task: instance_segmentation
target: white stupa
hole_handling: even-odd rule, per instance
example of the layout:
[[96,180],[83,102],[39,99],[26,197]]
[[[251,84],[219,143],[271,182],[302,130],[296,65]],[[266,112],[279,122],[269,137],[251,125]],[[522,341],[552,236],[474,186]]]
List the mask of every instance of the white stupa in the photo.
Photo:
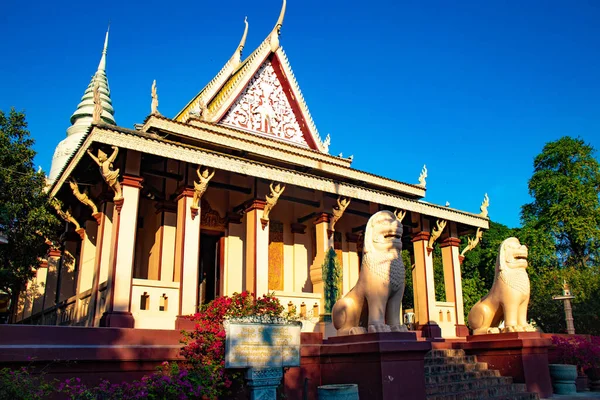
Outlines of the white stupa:
[[57,178],[67,161],[83,139],[89,127],[91,126],[94,107],[93,96],[93,89],[96,82],[99,84],[99,91],[103,110],[101,116],[102,122],[109,124],[116,125],[107,78],[105,71],[109,32],[107,29],[102,55],[98,68],[70,120],[71,125],[67,130],[67,137],[59,143],[55,150],[48,179],[51,183]]

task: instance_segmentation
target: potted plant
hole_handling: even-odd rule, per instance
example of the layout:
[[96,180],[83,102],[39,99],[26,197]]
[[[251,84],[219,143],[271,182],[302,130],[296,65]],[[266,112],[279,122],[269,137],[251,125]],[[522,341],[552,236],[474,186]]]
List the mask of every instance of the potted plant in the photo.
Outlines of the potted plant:
[[567,385],[558,375],[564,376],[563,372],[567,369],[572,369],[564,366],[558,367],[555,365],[568,365],[575,366],[576,372],[576,391],[585,391],[588,387],[588,375],[592,375],[595,381],[600,377],[597,370],[600,363],[600,338],[596,337],[574,336],[575,335],[566,337],[556,336],[551,337],[556,350],[557,359],[563,364],[554,364],[550,369],[552,378],[553,374],[557,374],[557,381],[560,381],[558,390],[572,390],[572,387]]
[[578,376],[577,357],[577,353],[578,347],[571,338],[566,338],[558,336],[553,336],[552,341],[556,351],[556,358],[561,362],[558,364],[549,364],[549,369],[553,387],[555,394],[572,394],[576,393],[576,381]]

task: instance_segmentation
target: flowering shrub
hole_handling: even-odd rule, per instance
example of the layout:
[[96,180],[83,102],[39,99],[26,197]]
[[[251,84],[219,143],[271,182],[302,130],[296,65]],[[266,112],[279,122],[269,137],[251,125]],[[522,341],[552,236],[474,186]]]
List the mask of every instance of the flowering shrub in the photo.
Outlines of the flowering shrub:
[[583,336],[572,336],[566,337],[556,336],[552,336],[553,345],[556,346],[557,356],[560,361],[565,364],[577,365],[580,372],[600,366],[600,337],[594,336],[587,338]]
[[32,376],[27,368],[24,367],[18,370],[11,370],[7,368],[0,369],[0,400],[36,400],[45,398],[51,393],[53,389],[52,385],[45,383],[41,378]]
[[225,370],[225,330],[223,325],[224,319],[249,316],[262,316],[277,317],[282,315],[283,309],[278,299],[271,295],[265,295],[257,299],[250,293],[245,291],[241,293],[234,293],[232,297],[225,296],[220,297],[201,307],[200,311],[194,315],[189,317],[195,324],[194,330],[190,332],[184,332],[184,346],[181,353],[185,358],[190,369],[200,377],[204,395],[212,399],[225,395],[231,395],[231,391],[235,383],[241,384],[241,374],[230,370]]

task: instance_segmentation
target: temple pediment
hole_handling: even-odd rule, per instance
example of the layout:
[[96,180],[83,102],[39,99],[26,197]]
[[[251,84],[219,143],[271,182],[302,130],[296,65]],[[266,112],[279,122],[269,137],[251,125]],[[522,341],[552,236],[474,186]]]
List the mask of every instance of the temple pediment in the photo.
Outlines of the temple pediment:
[[292,107],[293,99],[289,85],[285,80],[280,79],[270,59],[267,59],[252,77],[242,92],[222,118],[219,123],[228,126],[243,129],[308,147],[315,148],[312,138],[306,136],[302,128],[306,129],[306,124],[297,107]]

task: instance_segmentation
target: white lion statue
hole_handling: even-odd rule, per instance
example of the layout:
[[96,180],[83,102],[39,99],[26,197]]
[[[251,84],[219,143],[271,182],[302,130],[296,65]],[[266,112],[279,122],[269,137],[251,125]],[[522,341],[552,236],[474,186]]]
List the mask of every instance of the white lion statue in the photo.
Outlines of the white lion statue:
[[401,258],[403,228],[401,223],[391,211],[380,211],[373,215],[367,223],[364,241],[364,248],[362,266],[357,284],[347,295],[336,302],[332,310],[332,320],[339,336],[377,332],[406,332],[407,328],[402,323],[400,317],[401,305],[405,283],[405,268]]
[[500,332],[499,325],[504,319],[504,327],[501,332],[527,332],[536,330],[527,321],[527,311],[530,295],[530,282],[526,269],[528,265],[527,261],[528,251],[527,247],[521,244],[517,238],[512,237],[502,241],[496,263],[494,280],[490,292],[474,305],[468,315],[468,322],[475,335]]

